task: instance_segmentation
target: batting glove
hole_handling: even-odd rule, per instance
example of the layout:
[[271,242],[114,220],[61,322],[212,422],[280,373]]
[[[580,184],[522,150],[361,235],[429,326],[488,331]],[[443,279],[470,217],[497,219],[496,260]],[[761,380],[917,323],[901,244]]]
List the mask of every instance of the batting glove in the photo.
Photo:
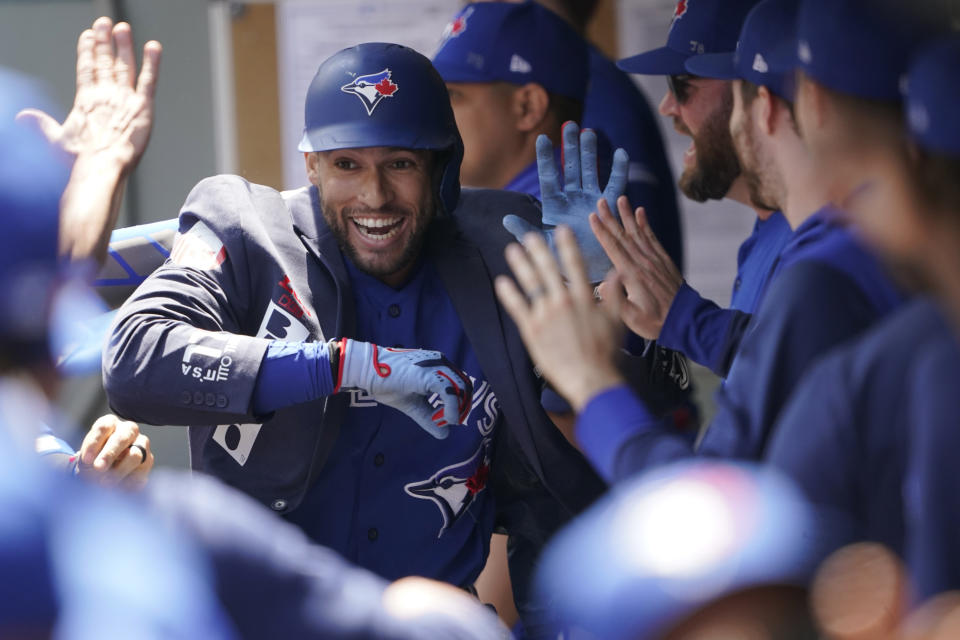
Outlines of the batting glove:
[[[368,393],[375,401],[399,410],[416,422],[420,427],[435,438],[442,439],[449,435],[448,425],[464,424],[472,404],[472,384],[469,378],[438,351],[411,349],[386,348],[370,343],[344,338],[339,343],[339,365],[335,392],[347,389],[359,389]],[[441,407],[435,410],[430,401],[435,394],[441,400]]]
[[597,137],[594,131],[586,129],[581,132],[575,122],[566,122],[562,128],[563,151],[563,183],[561,187],[552,144],[547,136],[539,135],[536,146],[538,171],[541,192],[543,229],[536,227],[518,216],[508,215],[503,218],[503,226],[520,241],[527,232],[543,232],[548,245],[554,250],[553,227],[563,223],[572,229],[584,258],[590,280],[593,284],[602,281],[613,265],[589,226],[588,215],[596,209],[596,203],[602,197],[607,200],[612,212],[617,212],[616,199],[624,193],[627,182],[629,157],[623,149],[616,149],[610,176],[605,189],[600,191],[597,168]]

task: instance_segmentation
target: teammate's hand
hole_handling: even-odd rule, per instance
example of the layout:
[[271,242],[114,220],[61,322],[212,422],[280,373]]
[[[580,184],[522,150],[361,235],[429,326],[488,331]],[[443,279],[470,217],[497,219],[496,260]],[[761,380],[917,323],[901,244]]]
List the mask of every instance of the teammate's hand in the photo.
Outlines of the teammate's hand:
[[153,124],[153,101],[161,49],[159,42],[151,41],[144,45],[143,62],[135,87],[134,82],[136,69],[130,24],[121,22],[114,26],[110,18],[102,17],[79,36],[77,48],[77,90],[73,107],[62,125],[47,113],[34,109],[26,109],[17,115],[18,120],[32,122],[50,142],[72,155],[93,154],[107,154],[128,169],[134,166],[147,146]]
[[27,109],[18,113],[18,120],[33,125],[52,144],[73,159],[70,178],[61,198],[59,251],[61,255],[73,260],[93,259],[102,264],[106,257],[109,234],[118,217],[126,180],[145,150],[151,134],[157,74],[161,55],[161,45],[153,40],[144,45],[142,66],[137,78],[131,30],[127,23],[113,24],[109,18],[102,17],[80,35],[77,46],[76,93],[73,107],[62,125],[46,113],[36,109]]
[[[683,282],[683,277],[655,236],[646,219],[644,209],[638,207],[633,216],[630,211],[630,205],[626,197],[620,197],[617,202],[622,227],[604,200],[597,202],[597,213],[590,216],[590,225],[597,238],[616,269],[619,279],[626,292],[626,299],[621,308],[621,321],[639,336],[653,340],[658,338],[675,297]],[[599,290],[601,297],[612,296],[611,285],[604,283]]]
[[80,475],[95,479],[106,484],[122,484],[131,488],[141,488],[147,481],[150,472],[154,464],[154,456],[151,451],[149,438],[140,432],[137,423],[125,421],[114,415],[110,414],[98,418],[84,438],[79,453],[78,468]]
[[[628,155],[622,148],[614,153],[612,170],[606,188],[601,192],[599,185],[597,167],[597,137],[594,131],[586,129],[581,132],[575,122],[566,122],[562,129],[563,149],[563,185],[561,186],[551,141],[543,134],[537,138],[537,160],[543,210],[542,219],[546,241],[554,250],[554,226],[561,224],[569,226],[575,235],[585,262],[589,281],[593,283],[600,282],[611,267],[611,263],[589,226],[588,217],[595,208],[598,199],[602,197],[612,205],[624,191],[627,183]],[[503,220],[504,227],[520,241],[527,233],[541,231],[515,215],[506,215]]]
[[[369,343],[343,338],[340,344],[340,363],[335,392],[345,389],[360,389],[366,391],[376,401],[399,410],[415,421],[424,431],[441,440],[449,435],[448,426],[465,422],[472,404],[472,384],[469,378],[438,351],[388,348]],[[439,397],[442,406],[438,410],[430,403],[434,395]]]
[[622,341],[622,327],[619,317],[622,294],[619,286],[611,288],[613,292],[598,308],[583,260],[571,230],[565,226],[557,227],[555,238],[561,263],[569,280],[569,288],[563,283],[560,267],[540,234],[530,234],[524,238],[526,250],[514,243],[507,247],[507,260],[523,292],[507,276],[499,276],[495,284],[498,297],[517,325],[532,359],[552,385],[579,412],[590,398],[601,391],[624,382],[614,363]]

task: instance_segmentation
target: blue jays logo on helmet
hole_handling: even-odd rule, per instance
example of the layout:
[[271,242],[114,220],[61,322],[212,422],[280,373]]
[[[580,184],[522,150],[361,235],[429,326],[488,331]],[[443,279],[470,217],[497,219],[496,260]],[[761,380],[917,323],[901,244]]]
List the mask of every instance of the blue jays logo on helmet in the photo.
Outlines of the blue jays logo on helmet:
[[351,82],[341,87],[341,91],[357,96],[365,106],[368,115],[372,115],[373,111],[384,98],[392,98],[399,86],[391,80],[392,72],[388,68],[377,73],[358,76]]
[[458,15],[449,23],[445,27],[441,35],[438,50],[444,46],[448,40],[458,36],[466,30],[467,26],[467,21],[469,17],[474,11],[474,7],[467,7],[462,13]]
[[443,518],[443,525],[438,534],[439,538],[472,505],[477,494],[485,488],[490,466],[490,440],[485,438],[475,453],[467,459],[440,469],[428,479],[407,484],[404,489],[407,494],[413,497],[433,501],[440,510]]

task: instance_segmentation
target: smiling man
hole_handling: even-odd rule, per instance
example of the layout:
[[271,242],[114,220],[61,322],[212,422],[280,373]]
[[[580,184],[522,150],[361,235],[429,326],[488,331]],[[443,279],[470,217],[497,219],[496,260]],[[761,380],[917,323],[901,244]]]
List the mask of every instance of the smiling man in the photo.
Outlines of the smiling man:
[[302,528],[314,540],[389,578],[418,574],[469,588],[484,564],[495,520],[513,535],[538,543],[602,491],[602,483],[584,460],[551,425],[539,405],[540,384],[515,328],[497,306],[490,277],[506,270],[502,252],[511,236],[498,225],[462,225],[514,213],[536,221],[541,213],[532,197],[504,192],[460,191],[459,178],[463,147],[443,81],[425,57],[399,44],[364,44],[338,52],[321,65],[307,92],[302,149],[310,186],[281,193],[234,176],[209,177],[194,188],[180,214],[180,231],[170,261],[149,277],[119,312],[104,359],[104,379],[111,405],[120,413],[154,423],[190,426],[192,466],[240,488]]
[[697,202],[728,198],[754,208],[758,217],[752,234],[739,246],[737,275],[732,288],[730,310],[703,298],[683,280],[680,270],[669,260],[652,260],[651,277],[636,290],[644,316],[636,328],[642,336],[681,353],[725,377],[746,324],[746,315],[754,312],[779,253],[789,240],[791,229],[774,204],[753,198],[738,160],[729,129],[733,100],[731,81],[690,74],[686,65],[704,55],[734,50],[746,14],[757,0],[678,0],[665,45],[618,61],[620,69],[635,74],[666,76],[668,88],[659,105],[660,114],[672,120],[675,131],[692,139],[685,153],[678,185],[683,194]]

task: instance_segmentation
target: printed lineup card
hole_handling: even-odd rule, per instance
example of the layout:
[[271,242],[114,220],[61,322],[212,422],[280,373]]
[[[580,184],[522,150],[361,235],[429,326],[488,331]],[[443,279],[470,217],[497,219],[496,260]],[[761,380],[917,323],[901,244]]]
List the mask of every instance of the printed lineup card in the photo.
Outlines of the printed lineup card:
[[307,88],[321,62],[341,49],[365,42],[391,42],[409,46],[429,57],[433,55],[444,28],[463,3],[458,0],[399,0],[389,1],[325,0],[321,2],[305,0],[290,0],[276,4],[277,22],[278,71],[282,142],[281,146],[284,162],[284,188],[302,187],[306,180],[302,155],[297,148],[303,129],[305,96]]

